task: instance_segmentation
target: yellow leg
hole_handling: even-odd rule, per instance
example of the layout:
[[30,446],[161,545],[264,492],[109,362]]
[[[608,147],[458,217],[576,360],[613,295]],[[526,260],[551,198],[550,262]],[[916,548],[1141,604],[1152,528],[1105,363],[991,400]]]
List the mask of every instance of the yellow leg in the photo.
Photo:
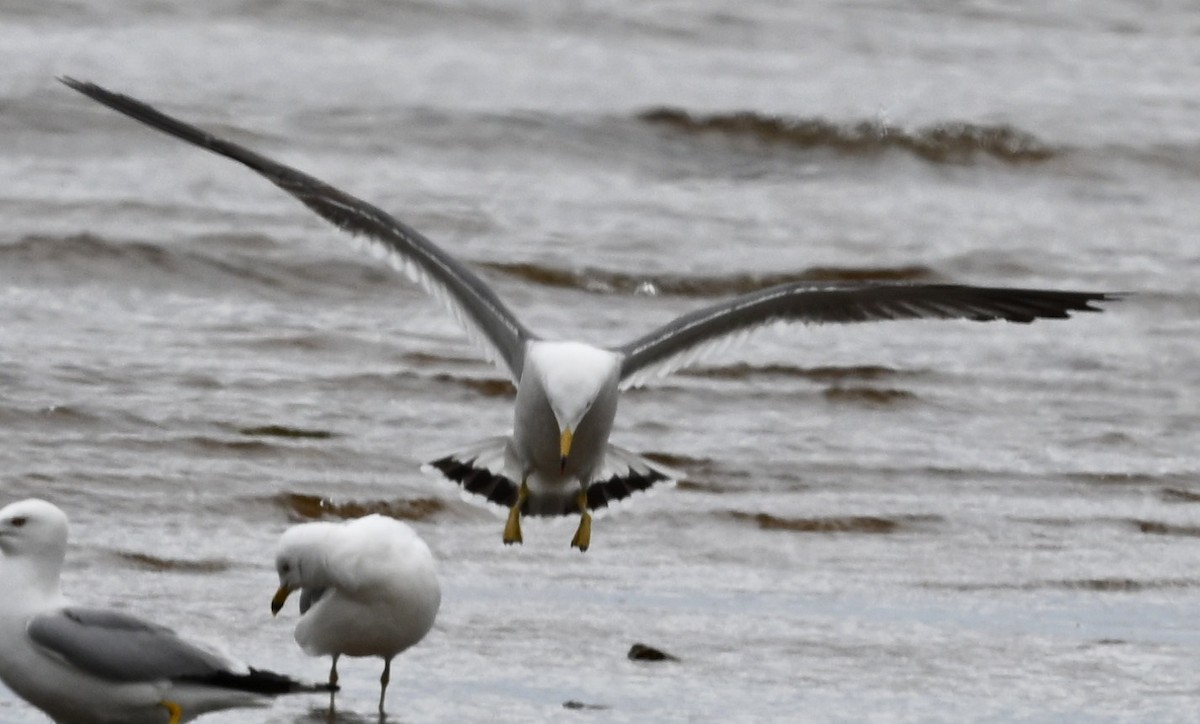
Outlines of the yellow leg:
[[592,518],[587,506],[587,493],[586,489],[581,489],[577,497],[577,503],[581,516],[580,522],[572,541],[571,546],[578,548],[581,552],[585,552],[588,548],[590,544],[591,526]]
[[508,517],[504,531],[503,539],[504,545],[510,545],[515,543],[519,544],[523,542],[520,524],[520,519],[521,511],[529,495],[529,490],[526,481],[523,479],[519,487],[517,500],[511,508]]
[[159,704],[167,710],[170,716],[169,720],[169,724],[179,724],[182,716],[182,710],[179,704],[168,700],[164,700]]

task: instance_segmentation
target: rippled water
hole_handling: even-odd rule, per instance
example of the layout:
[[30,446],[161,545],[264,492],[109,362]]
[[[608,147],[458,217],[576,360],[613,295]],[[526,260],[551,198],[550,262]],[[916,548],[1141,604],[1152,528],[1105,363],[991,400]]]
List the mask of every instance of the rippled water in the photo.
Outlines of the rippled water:
[[[394,666],[389,721],[1063,720],[1192,720],[1200,694],[1200,502],[1200,293],[1200,14],[1191,3],[1096,3],[1046,8],[1039,3],[544,3],[526,9],[490,2],[15,2],[0,7],[0,213],[0,503],[36,494],[59,503],[74,520],[66,586],[76,599],[146,615],[284,672],[321,679],[328,662],[306,658],[290,639],[295,611],[270,619],[275,537],[294,520],[384,510],[413,520],[440,560],[445,602],[433,634]],[[501,546],[502,517],[417,469],[436,454],[510,427],[511,385],[418,290],[254,174],[121,119],[54,82],[58,73],[98,81],[278,157],[393,211],[478,269],[536,331],[616,344],[715,298],[791,279],[874,278],[1134,292],[1102,314],[1043,324],[898,323],[766,333],[714,362],[625,396],[613,440],[686,471],[680,486],[635,499],[598,523],[587,555],[567,549],[575,521],[528,521],[523,548]],[[376,662],[344,662],[338,722],[375,721]],[[268,711],[213,714],[206,722],[324,721],[320,700],[288,699]],[[41,721],[25,704],[0,691],[0,721]],[[635,641],[661,647],[681,661],[650,663],[625,658]]]

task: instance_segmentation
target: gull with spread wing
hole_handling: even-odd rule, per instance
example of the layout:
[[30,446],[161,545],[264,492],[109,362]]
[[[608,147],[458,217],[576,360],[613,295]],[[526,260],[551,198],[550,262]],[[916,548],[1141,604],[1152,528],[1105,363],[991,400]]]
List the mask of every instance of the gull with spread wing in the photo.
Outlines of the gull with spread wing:
[[586,551],[591,539],[591,511],[674,477],[671,471],[609,442],[620,391],[686,366],[754,330],[776,322],[823,324],[923,318],[1027,323],[1039,318],[1066,318],[1074,311],[1101,311],[1092,304],[1117,298],[1106,293],[936,284],[859,283],[790,283],[755,291],[688,313],[622,346],[607,349],[581,342],[547,340],[528,329],[478,276],[424,236],[377,207],[313,177],[159,111],[145,103],[86,82],[61,77],[62,82],[98,102],[161,131],[245,165],[341,229],[367,238],[387,252],[390,261],[448,308],[495,363],[506,369],[517,386],[512,434],[487,439],[429,464],[469,491],[510,509],[502,540],[507,544],[522,542],[520,515],[581,515],[572,545]]

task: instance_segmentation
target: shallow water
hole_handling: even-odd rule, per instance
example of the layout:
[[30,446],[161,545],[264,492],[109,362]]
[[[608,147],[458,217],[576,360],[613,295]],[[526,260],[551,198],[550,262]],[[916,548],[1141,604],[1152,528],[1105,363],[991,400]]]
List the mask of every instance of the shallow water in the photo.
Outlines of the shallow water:
[[[1030,3],[645,4],[355,3],[224,0],[216,3],[13,2],[0,7],[0,214],[0,503],[37,494],[71,514],[74,536],[64,584],[75,599],[135,612],[224,645],[256,664],[319,680],[328,662],[305,657],[290,639],[295,610],[270,619],[273,541],[294,520],[380,509],[411,517],[440,560],[445,602],[433,634],[395,664],[388,721],[1122,720],[1191,720],[1200,696],[1200,572],[1199,335],[1200,13],[1188,3],[1099,3],[1063,10]],[[625,396],[613,440],[684,470],[686,479],[599,520],[587,555],[567,549],[575,521],[528,521],[523,548],[501,546],[502,517],[417,469],[439,452],[509,429],[511,389],[432,300],[253,173],[125,120],[57,84],[57,74],[98,81],[278,157],[392,211],[480,270],[534,330],[617,344],[718,297],[796,278],[881,278],[1136,292],[1102,314],[1039,324],[901,323],[767,332],[710,364]],[[376,721],[377,662],[344,661],[337,721]],[[291,698],[266,711],[213,714],[205,722],[324,722],[322,701]],[[661,647],[682,661],[646,664],[625,658],[635,641]],[[0,690],[0,721],[42,721],[29,707]]]

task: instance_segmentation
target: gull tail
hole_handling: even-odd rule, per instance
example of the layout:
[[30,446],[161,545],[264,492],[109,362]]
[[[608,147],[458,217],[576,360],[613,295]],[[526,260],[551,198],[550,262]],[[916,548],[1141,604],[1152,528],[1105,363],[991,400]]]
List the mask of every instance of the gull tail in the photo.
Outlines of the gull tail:
[[460,485],[465,492],[484,497],[489,501],[509,508],[517,502],[518,484],[504,474],[509,440],[507,436],[496,436],[479,441],[460,450],[448,454],[423,466],[423,471],[436,471],[446,478]]
[[[459,485],[465,492],[483,497],[493,503],[506,507],[516,504],[519,484],[505,474],[509,441],[508,436],[497,436],[474,443],[458,451],[447,454],[423,466],[426,472],[435,471]],[[598,511],[661,483],[672,484],[682,476],[679,472],[653,462],[629,450],[610,444],[607,448],[605,461],[588,486],[587,501],[589,510]],[[534,516],[571,516],[579,513],[574,484],[561,486],[561,492],[546,493],[547,486],[533,486],[542,490],[527,500],[522,513]]]
[[315,683],[300,681],[274,672],[248,667],[248,673],[228,671],[216,671],[204,676],[180,677],[178,680],[213,688],[240,691],[267,696],[273,696],[297,693],[311,693],[334,692],[338,690],[338,686],[327,683]]
[[[609,444],[607,450],[604,466],[594,480],[589,484],[587,494],[588,508],[593,511],[606,508],[611,504],[625,499],[637,492],[645,491],[659,484],[672,485],[682,476],[680,472],[652,462],[638,454],[615,445]],[[566,513],[576,512],[573,508]]]

